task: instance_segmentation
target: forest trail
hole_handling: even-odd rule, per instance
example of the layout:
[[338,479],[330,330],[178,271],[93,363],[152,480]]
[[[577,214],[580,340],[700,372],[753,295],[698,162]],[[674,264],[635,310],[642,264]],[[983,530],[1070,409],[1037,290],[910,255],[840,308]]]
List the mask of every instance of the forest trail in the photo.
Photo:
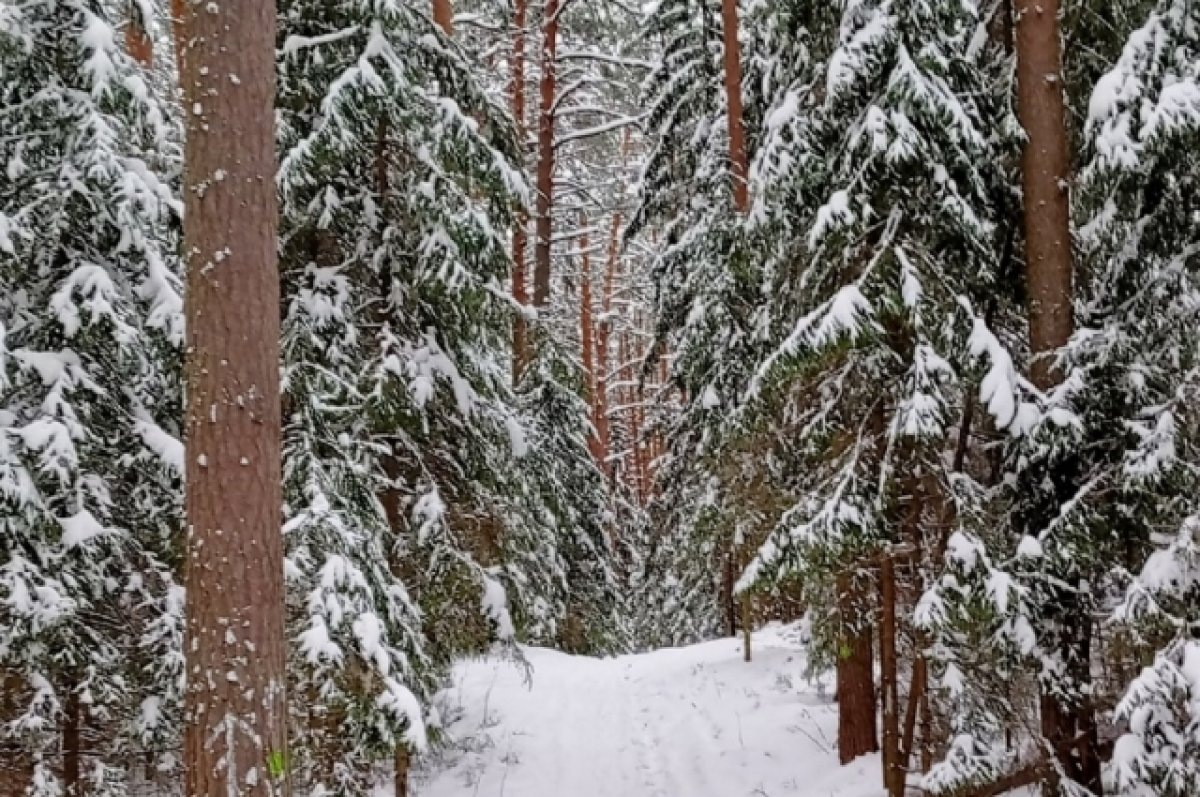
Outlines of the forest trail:
[[791,630],[774,625],[754,635],[754,662],[743,663],[740,642],[729,638],[698,645],[606,659],[579,657],[534,647],[524,651],[533,669],[530,684],[511,662],[486,659],[464,663],[455,671],[455,685],[445,696],[452,717],[446,718],[458,748],[432,764],[416,783],[416,797],[822,797],[877,797],[881,794],[878,757],[868,757],[842,768],[835,757],[836,712],[830,684],[810,683],[804,676],[803,649]]

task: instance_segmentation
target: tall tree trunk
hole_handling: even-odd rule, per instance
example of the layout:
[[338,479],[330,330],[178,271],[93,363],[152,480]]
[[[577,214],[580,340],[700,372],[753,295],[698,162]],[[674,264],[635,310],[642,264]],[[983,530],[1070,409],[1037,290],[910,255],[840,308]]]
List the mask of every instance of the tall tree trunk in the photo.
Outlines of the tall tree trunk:
[[[33,761],[31,756],[21,748],[19,739],[11,740],[0,738],[0,797],[25,797],[33,782]],[[0,723],[10,722],[25,711],[25,702],[29,696],[22,677],[9,670],[0,670]]]
[[1035,359],[1030,373],[1034,384],[1043,389],[1056,385],[1061,378],[1052,367],[1053,354],[1068,341],[1073,331],[1072,300],[1072,256],[1068,190],[1070,170],[1063,90],[1058,0],[1015,0],[1018,95],[1018,115],[1027,135],[1022,162],[1022,182],[1029,305],[1030,345]]
[[[403,478],[403,469],[393,440],[379,430],[373,432],[383,437],[384,450],[379,461],[388,484],[377,494],[393,538],[388,550],[388,565],[390,574],[407,588],[410,598],[415,601],[418,596],[411,565],[400,555],[401,547],[398,543],[405,525],[404,497],[398,486]],[[373,168],[374,187],[378,206],[385,207],[390,193],[391,152],[389,145],[389,126],[386,119],[381,118],[377,124]],[[381,335],[389,323],[390,299],[392,292],[391,275],[384,269],[378,275],[377,294],[372,318]],[[409,777],[411,766],[411,752],[402,741],[396,748],[393,757],[393,784],[395,797],[407,797],[409,793]]]
[[620,261],[620,230],[622,222],[622,213],[618,210],[613,214],[609,236],[606,266],[602,290],[601,317],[596,336],[596,381],[597,389],[593,419],[605,463],[604,470],[607,475],[610,471],[607,461],[611,451],[611,441],[608,398],[611,366],[609,354],[612,329],[611,315],[616,278]]
[[[1055,353],[1067,343],[1073,331],[1072,295],[1073,262],[1069,210],[1070,157],[1063,90],[1058,0],[1014,0],[1018,91],[1018,116],[1027,136],[1022,159],[1022,178],[1030,347],[1034,358],[1031,368],[1031,381],[1040,389],[1051,389],[1063,378],[1053,364]],[[1069,704],[1047,693],[1040,700],[1042,731],[1067,775],[1098,794],[1103,792],[1099,761],[1095,754],[1096,726],[1093,709],[1085,702]],[[1065,591],[1058,609],[1059,623],[1064,629],[1061,652],[1079,681],[1089,680],[1091,625],[1087,617],[1080,622],[1080,608],[1072,592]]]
[[547,306],[550,298],[553,219],[553,179],[555,168],[555,117],[557,54],[557,46],[559,27],[559,0],[546,0],[544,10],[538,126],[538,157],[536,177],[536,230],[533,305],[541,310]]
[[[525,82],[527,0],[514,0],[512,63],[512,111],[522,152],[525,152],[526,119]],[[515,302],[523,309],[529,302],[526,266],[528,230],[528,214],[522,209],[517,215],[512,235],[513,256],[512,294]],[[514,322],[513,361],[513,380],[515,385],[519,380],[529,359],[528,326],[523,315],[518,315]]]
[[64,718],[62,732],[62,754],[63,758],[62,783],[64,797],[83,797],[82,778],[82,730],[83,714],[79,697],[74,684],[71,684],[64,706]]
[[881,563],[880,584],[881,611],[880,634],[881,688],[883,737],[883,784],[889,797],[903,797],[906,777],[907,764],[901,761],[901,753],[898,696],[897,635],[895,561],[891,552],[885,552]]
[[187,347],[186,479],[187,553],[186,694],[184,742],[185,792],[188,797],[285,797],[289,794],[281,520],[280,290],[276,255],[278,218],[275,182],[275,6],[255,0],[225,0],[207,5],[189,4],[183,26],[187,46],[182,77],[186,110],[184,251],[188,253],[186,297]]
[[747,212],[749,207],[748,176],[748,157],[745,139],[741,90],[740,44],[738,38],[738,19],[737,0],[722,0],[723,45],[724,49],[724,79],[727,103],[730,161],[734,205],[737,212],[743,214]]
[[582,216],[580,221],[583,231],[580,237],[581,266],[580,287],[580,331],[581,349],[586,391],[593,420],[593,429],[588,442],[591,453],[598,467],[604,468],[605,453],[595,421],[598,398],[598,383],[595,359],[595,327],[593,317],[592,277],[588,235],[586,230],[587,218]]
[[878,751],[873,649],[870,626],[861,616],[864,598],[850,573],[841,573],[837,579],[840,632],[836,666],[838,714],[838,748],[840,763],[845,764],[860,756]]
[[153,58],[153,44],[148,32],[150,28],[150,20],[144,19],[142,7],[138,3],[131,0],[129,4],[129,16],[125,30],[125,43],[128,54],[143,67],[148,68],[152,66]]
[[433,0],[432,5],[432,14],[433,20],[437,26],[441,28],[446,35],[452,37],[454,34],[454,16],[452,0]]
[[171,28],[175,54],[176,68],[181,90],[183,90],[184,61],[187,48],[187,32],[184,25],[184,21],[187,14],[187,0],[170,0]]

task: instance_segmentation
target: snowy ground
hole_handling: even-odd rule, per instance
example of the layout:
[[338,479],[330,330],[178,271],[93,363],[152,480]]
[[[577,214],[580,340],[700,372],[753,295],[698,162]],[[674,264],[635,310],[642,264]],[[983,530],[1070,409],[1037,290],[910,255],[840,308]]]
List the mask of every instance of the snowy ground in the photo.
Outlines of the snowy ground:
[[829,685],[806,682],[801,648],[783,627],[770,627],[755,635],[753,663],[742,662],[740,643],[727,639],[690,647],[601,660],[534,648],[526,651],[533,673],[530,685],[511,663],[486,660],[465,663],[456,670],[456,686],[446,697],[462,714],[449,727],[461,746],[419,778],[417,797],[834,797],[880,797],[878,757],[865,758],[844,768],[838,765],[835,752],[836,714]]

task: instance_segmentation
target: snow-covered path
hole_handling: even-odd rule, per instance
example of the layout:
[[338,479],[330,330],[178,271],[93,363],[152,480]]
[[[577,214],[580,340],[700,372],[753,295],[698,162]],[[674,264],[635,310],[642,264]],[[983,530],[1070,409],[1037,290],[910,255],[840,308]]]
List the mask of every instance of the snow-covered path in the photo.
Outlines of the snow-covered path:
[[533,668],[531,685],[511,663],[483,660],[461,665],[448,700],[463,710],[449,730],[465,745],[418,780],[418,797],[799,797],[879,797],[878,758],[864,759],[844,768],[837,765],[835,750],[836,709],[825,689],[805,681],[799,645],[782,629],[773,626],[756,634],[753,663],[742,663],[739,643],[731,640],[602,660],[537,649],[525,651]]

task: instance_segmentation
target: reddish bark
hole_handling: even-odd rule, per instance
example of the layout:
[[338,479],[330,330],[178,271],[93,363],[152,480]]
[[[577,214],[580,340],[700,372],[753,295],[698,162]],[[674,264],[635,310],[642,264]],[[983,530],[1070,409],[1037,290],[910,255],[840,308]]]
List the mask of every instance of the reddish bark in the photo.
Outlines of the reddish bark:
[[838,575],[837,583],[840,629],[836,671],[838,712],[838,748],[840,763],[845,764],[860,756],[878,751],[876,728],[876,702],[874,684],[874,662],[870,627],[860,615],[862,596],[849,573]]
[[432,5],[432,15],[434,23],[448,36],[454,36],[454,16],[452,0],[433,0]]
[[553,225],[553,179],[555,167],[555,110],[557,75],[557,47],[559,27],[559,0],[546,0],[544,10],[538,129],[538,157],[536,177],[535,250],[533,305],[540,309],[546,307],[550,299],[552,266],[551,260]]
[[[1067,343],[1073,331],[1072,293],[1073,264],[1069,199],[1070,159],[1064,97],[1058,0],[1015,0],[1015,18],[1018,94],[1018,116],[1027,136],[1022,158],[1022,184],[1030,346],[1034,358],[1031,368],[1031,382],[1046,390],[1061,382],[1062,375],[1052,362],[1056,352]],[[1058,756],[1065,773],[1097,794],[1102,793],[1101,765],[1096,751],[1097,729],[1093,707],[1085,703],[1070,706],[1047,694],[1041,698],[1042,733]],[[1091,624],[1070,625],[1079,612],[1072,595],[1065,593],[1057,608],[1067,632],[1061,643],[1063,656],[1079,680],[1087,681],[1091,644]]]
[[[525,145],[525,52],[527,13],[527,0],[514,0],[514,34],[512,56],[512,110],[522,151]],[[523,308],[529,304],[526,267],[528,214],[523,210],[518,212],[512,236],[513,256],[512,294],[515,302]],[[529,359],[528,326],[526,320],[519,314],[514,323],[513,379],[515,384],[520,378]]]
[[598,385],[595,361],[595,328],[593,318],[592,278],[588,236],[586,230],[587,221],[585,216],[580,222],[583,229],[579,243],[581,255],[580,302],[580,335],[586,394],[591,408],[593,421],[593,431],[589,436],[589,449],[598,466],[603,467],[606,454],[594,421],[597,415]]
[[186,109],[184,249],[189,255],[186,292],[187,350],[186,590],[188,598],[185,648],[188,677],[184,739],[185,793],[190,797],[286,797],[290,792],[287,755],[281,522],[279,296],[274,118],[276,14],[274,4],[245,0],[225,0],[185,17],[181,39],[187,42],[182,79]]
[[148,68],[152,66],[153,60],[153,44],[148,34],[149,21],[143,19],[139,6],[131,3],[129,18],[125,30],[125,43],[128,54],[143,67]]
[[724,56],[724,79],[727,102],[732,189],[735,211],[745,214],[749,207],[748,178],[748,160],[744,128],[741,83],[740,44],[738,38],[738,23],[737,0],[722,0],[722,13]]
[[83,713],[78,694],[72,685],[64,704],[64,722],[62,732],[62,754],[63,758],[62,783],[64,797],[83,797],[82,780],[82,759],[83,749],[81,740]]
[[903,797],[907,765],[901,761],[898,696],[898,683],[896,637],[896,604],[895,563],[891,554],[885,553],[881,562],[880,584],[881,610],[880,635],[881,685],[883,737],[883,783],[889,797]]
[[187,14],[188,5],[185,0],[170,0],[172,37],[174,45],[177,74],[179,77],[181,89],[183,88],[184,58],[186,51],[187,35],[185,21]]
[[593,419],[603,456],[605,473],[609,471],[607,461],[611,451],[611,437],[608,398],[610,375],[610,363],[609,352],[612,323],[610,316],[612,309],[615,282],[620,261],[620,231],[623,215],[618,211],[613,214],[609,237],[607,257],[601,300],[601,317],[596,334],[596,393]]
[[1022,163],[1022,180],[1029,306],[1030,342],[1035,359],[1031,371],[1032,381],[1040,388],[1052,387],[1061,377],[1052,370],[1051,355],[1068,341],[1073,331],[1072,300],[1072,260],[1068,186],[1070,170],[1062,77],[1058,0],[1016,0],[1016,39],[1019,119],[1027,134]]

